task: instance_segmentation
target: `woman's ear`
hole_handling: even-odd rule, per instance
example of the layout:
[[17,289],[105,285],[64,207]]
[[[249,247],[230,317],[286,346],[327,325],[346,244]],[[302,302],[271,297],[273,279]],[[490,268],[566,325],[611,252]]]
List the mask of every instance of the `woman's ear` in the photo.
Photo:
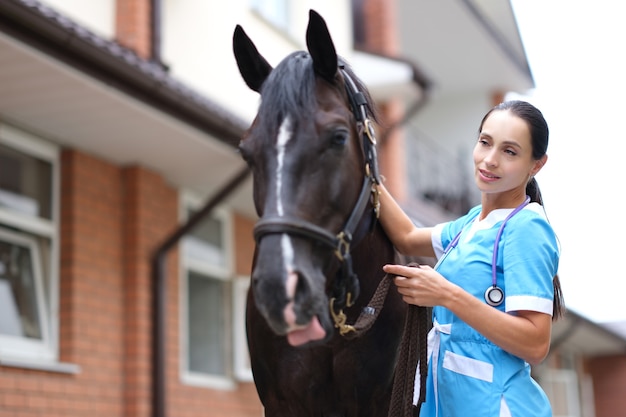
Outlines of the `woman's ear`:
[[535,176],[543,167],[547,161],[548,159],[548,155],[546,154],[541,158],[535,161],[534,160],[534,165],[530,173],[531,177]]

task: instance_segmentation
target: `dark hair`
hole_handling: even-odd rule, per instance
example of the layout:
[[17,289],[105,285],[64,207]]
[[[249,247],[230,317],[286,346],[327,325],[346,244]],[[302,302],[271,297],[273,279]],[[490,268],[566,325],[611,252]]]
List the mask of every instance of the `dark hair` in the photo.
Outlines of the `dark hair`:
[[[485,121],[492,112],[497,111],[508,111],[526,122],[530,132],[532,149],[532,156],[535,160],[539,160],[546,154],[548,145],[549,133],[548,125],[541,111],[531,104],[525,101],[517,100],[511,100],[500,103],[488,111],[481,121],[479,130],[480,132]],[[559,278],[557,273],[553,279],[554,292],[553,305],[553,320],[556,320],[564,315],[565,309],[563,296]],[[536,202],[543,205],[542,195],[536,180],[533,176],[528,182],[526,186],[526,194],[530,197],[532,202]]]

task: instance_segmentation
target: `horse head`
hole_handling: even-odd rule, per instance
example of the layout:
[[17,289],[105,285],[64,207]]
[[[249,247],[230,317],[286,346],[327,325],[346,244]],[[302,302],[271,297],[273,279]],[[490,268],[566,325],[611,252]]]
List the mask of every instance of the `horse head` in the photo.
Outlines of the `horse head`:
[[329,295],[338,298],[340,306],[349,305],[358,295],[358,281],[351,276],[350,244],[354,236],[367,228],[373,217],[370,198],[377,182],[374,143],[368,116],[373,118],[371,100],[367,90],[337,53],[325,22],[316,12],[311,10],[306,35],[308,51],[293,52],[274,68],[266,61],[240,26],[236,27],[233,38],[233,49],[240,72],[247,85],[262,96],[258,113],[240,143],[239,150],[253,172],[253,197],[256,210],[260,218],[255,228],[256,249],[251,279],[251,290],[257,307],[273,331],[279,335],[286,335],[290,344],[296,345],[327,340],[334,333],[329,306]]

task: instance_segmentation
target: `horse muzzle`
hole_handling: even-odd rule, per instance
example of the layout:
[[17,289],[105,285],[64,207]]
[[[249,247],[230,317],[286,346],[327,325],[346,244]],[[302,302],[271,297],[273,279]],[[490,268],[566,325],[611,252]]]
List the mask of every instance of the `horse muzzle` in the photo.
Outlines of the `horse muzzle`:
[[322,271],[312,266],[310,249],[304,251],[305,255],[298,257],[295,248],[286,251],[289,255],[275,253],[278,247],[284,247],[282,240],[289,239],[286,235],[275,235],[266,237],[261,244],[257,246],[257,261],[252,274],[252,288],[256,306],[274,333],[286,336],[289,343],[294,346],[325,341],[334,332],[328,312],[328,299],[325,291],[326,279]]

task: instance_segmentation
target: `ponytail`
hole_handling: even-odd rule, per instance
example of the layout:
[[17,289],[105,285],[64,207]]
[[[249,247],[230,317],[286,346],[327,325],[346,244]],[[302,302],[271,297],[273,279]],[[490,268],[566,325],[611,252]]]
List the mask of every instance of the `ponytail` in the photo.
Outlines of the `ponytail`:
[[537,182],[535,178],[533,176],[528,182],[526,186],[526,193],[529,197],[530,195],[530,200],[531,202],[535,202],[541,205],[543,205],[542,195]]
[[[553,299],[553,314],[552,318],[554,322],[565,315],[565,307],[563,295],[558,274],[556,274],[553,279],[554,296]],[[528,182],[526,186],[526,194],[530,196],[531,202],[535,202],[541,205],[543,205],[542,195],[537,182],[533,176]]]

